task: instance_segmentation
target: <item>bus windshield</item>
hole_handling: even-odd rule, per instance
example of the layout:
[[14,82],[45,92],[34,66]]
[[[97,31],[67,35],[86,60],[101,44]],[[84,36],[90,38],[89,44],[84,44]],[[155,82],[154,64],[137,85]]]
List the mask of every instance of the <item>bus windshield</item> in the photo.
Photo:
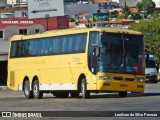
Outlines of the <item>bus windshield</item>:
[[138,35],[124,34],[105,33],[102,33],[100,43],[100,58],[98,67],[100,72],[122,73],[135,74],[144,74],[144,70],[142,68],[144,58],[143,51],[144,51],[143,36]]

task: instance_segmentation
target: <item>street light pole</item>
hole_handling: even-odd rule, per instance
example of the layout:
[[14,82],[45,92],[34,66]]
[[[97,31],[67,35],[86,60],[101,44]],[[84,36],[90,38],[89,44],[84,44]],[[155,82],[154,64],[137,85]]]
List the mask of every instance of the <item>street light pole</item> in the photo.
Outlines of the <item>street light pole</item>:
[[126,9],[127,4],[126,6],[126,0],[124,0],[124,6]]
[[46,31],[48,31],[48,24],[49,14],[45,14],[46,26]]

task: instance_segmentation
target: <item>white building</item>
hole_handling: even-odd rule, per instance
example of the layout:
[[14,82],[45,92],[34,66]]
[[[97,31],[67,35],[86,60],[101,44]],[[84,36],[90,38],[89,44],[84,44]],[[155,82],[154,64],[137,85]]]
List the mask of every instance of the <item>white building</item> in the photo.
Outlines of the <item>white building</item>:
[[112,0],[112,2],[116,2],[119,3],[119,0]]
[[121,7],[125,7],[125,3],[126,1],[126,6],[132,7],[136,7],[136,5],[138,2],[142,2],[142,0],[119,0],[119,6]]
[[[119,5],[120,7],[124,7],[125,5],[125,1],[126,1],[126,5],[130,7],[136,7],[136,5],[138,2],[142,2],[142,0],[123,0],[119,0]],[[160,0],[152,0],[154,3],[155,1],[156,7],[160,7]]]
[[[7,4],[18,4],[18,2],[19,0],[4,0],[7,1]],[[22,3],[26,3],[28,1],[26,0],[20,0],[21,2]]]
[[7,5],[7,1],[5,0],[0,0],[0,7],[6,7]]

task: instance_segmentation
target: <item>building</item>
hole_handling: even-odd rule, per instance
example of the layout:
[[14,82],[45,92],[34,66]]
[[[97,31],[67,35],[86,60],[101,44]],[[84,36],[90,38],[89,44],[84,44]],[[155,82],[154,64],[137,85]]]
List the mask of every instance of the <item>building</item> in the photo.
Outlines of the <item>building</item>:
[[19,0],[4,0],[7,1],[7,4],[20,4],[27,3],[27,0],[20,0],[20,3],[19,1],[18,3]]
[[97,11],[98,9],[99,11],[98,4],[71,4],[69,5],[65,5],[65,15],[69,15],[70,17],[84,13],[96,13]]
[[125,5],[129,7],[136,7],[136,6],[138,2],[142,2],[142,0],[119,0],[119,6],[121,7],[125,7]]
[[0,18],[14,18],[15,16],[15,14],[13,13],[9,13],[5,12],[7,13],[2,13],[0,14]]
[[61,29],[65,28],[69,28],[69,20],[68,16],[60,16],[58,17],[54,17],[48,18],[48,23],[47,25],[47,21],[45,18],[33,19],[28,19],[27,17],[15,18],[0,18],[0,67],[0,85],[2,84],[6,84],[7,72],[7,62],[8,58],[9,46],[10,40],[13,35],[24,34],[22,35],[32,34],[41,33],[45,31],[46,31],[48,25],[48,30]]
[[5,0],[0,0],[0,8],[3,8],[8,6],[7,3],[7,1]]
[[98,3],[98,5],[99,9],[104,10],[109,10],[107,11],[114,9],[115,8],[119,8],[119,4],[116,2],[109,2],[105,3]]
[[[138,2],[142,2],[142,0],[119,0],[119,5],[120,7],[124,7],[125,6],[125,2],[126,2],[126,6],[132,7],[136,7],[136,5]],[[160,7],[160,0],[152,0],[154,3],[155,1],[156,7]]]
[[116,2],[119,3],[119,0],[112,0],[112,2]]
[[109,27],[118,27],[128,29],[130,26],[134,21],[134,20],[123,19],[119,19],[117,20],[111,20],[107,23],[111,26]]
[[[27,17],[23,17],[21,18],[0,18],[0,49],[0,53],[3,53],[8,54],[8,50],[10,39],[13,35],[22,34],[30,34],[41,33],[45,31],[46,31],[47,23],[46,25],[46,20],[45,18],[33,19],[28,19]],[[48,19],[48,30],[53,30],[58,29],[69,28],[69,20],[68,16],[60,16],[58,17],[52,17]]]
[[112,2],[112,0],[94,0],[94,3],[103,3]]
[[106,3],[102,3],[88,4],[77,4],[79,5],[75,4],[65,5],[65,15],[69,15],[71,17],[77,15],[84,14],[82,13],[87,13],[90,15],[87,17],[91,18],[92,17],[92,13],[97,13],[97,11],[106,12],[107,12],[114,9],[114,8],[118,8],[119,4],[116,2],[110,2]]
[[17,8],[19,7],[13,8],[14,7],[10,7],[6,8],[0,8],[0,13],[10,12],[14,13],[16,11],[24,11],[25,10],[26,12],[27,8],[28,7],[21,7]]

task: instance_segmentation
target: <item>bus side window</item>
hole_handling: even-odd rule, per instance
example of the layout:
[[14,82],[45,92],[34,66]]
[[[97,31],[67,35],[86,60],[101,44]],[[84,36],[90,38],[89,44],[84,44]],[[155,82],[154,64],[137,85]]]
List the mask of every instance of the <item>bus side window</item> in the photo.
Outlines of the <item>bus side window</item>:
[[53,38],[50,38],[50,54],[55,54],[55,38],[51,37]]
[[43,55],[43,40],[41,39],[40,38],[37,42],[37,55],[39,56]]
[[49,38],[45,38],[44,43],[44,54],[47,55],[48,55],[50,46],[49,47],[50,42],[49,44]]
[[86,39],[86,34],[80,34],[76,36],[76,50],[77,52],[81,52],[85,51]]
[[55,38],[54,43],[54,53],[56,54],[60,53],[60,48],[61,50],[60,46],[60,42],[62,41],[59,40],[59,36],[58,38]]
[[63,36],[62,39],[62,47],[61,52],[63,53],[67,53],[67,48],[68,40],[68,36]]
[[74,43],[74,37],[73,36],[69,36],[68,39],[69,39],[68,44],[67,52],[70,53],[73,51]]
[[29,49],[30,53],[30,56],[35,56],[36,54],[36,45],[37,47],[36,42],[37,44],[36,40],[31,40],[33,41],[30,41]]
[[53,52],[53,47],[51,45],[49,48],[49,52],[47,53],[52,54]]
[[12,43],[11,46],[11,50],[12,52],[10,54],[11,59],[12,58],[17,57],[16,54],[17,42],[10,42]]
[[23,56],[26,57],[29,55],[29,42],[27,41],[23,41]]

